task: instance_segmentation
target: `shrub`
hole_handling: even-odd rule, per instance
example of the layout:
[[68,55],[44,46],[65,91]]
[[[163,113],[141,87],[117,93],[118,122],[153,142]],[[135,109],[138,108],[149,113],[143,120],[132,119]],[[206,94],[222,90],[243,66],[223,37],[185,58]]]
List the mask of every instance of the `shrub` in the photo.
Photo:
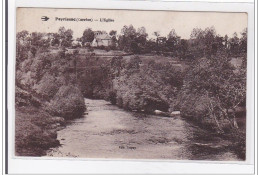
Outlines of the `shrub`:
[[32,64],[34,60],[32,59],[27,59],[22,62],[21,63],[19,67],[22,72],[26,72],[30,71],[31,67]]
[[[17,84],[22,86],[26,88],[31,88],[35,83],[35,78],[34,80],[35,74],[33,72],[29,71],[26,73],[25,73],[17,72],[17,78],[19,77]],[[19,74],[21,73],[21,75]]]
[[[224,125],[224,123],[223,122],[219,122],[220,120],[219,116],[214,116],[217,117],[216,120],[213,118],[213,115],[210,115],[209,104],[211,103],[210,100],[205,94],[201,93],[182,92],[182,98],[180,102],[180,108],[182,115],[197,123],[199,125],[204,128],[216,129],[217,131],[220,127],[222,129]],[[215,122],[216,121],[217,121],[219,125],[218,129]]]
[[105,46],[101,45],[102,46],[97,46],[97,49],[105,50]]
[[111,46],[110,48],[109,46],[105,48],[106,52],[109,52],[111,50]]
[[34,85],[34,88],[36,92],[37,93],[41,96],[45,98],[47,99],[45,100],[48,100],[52,98],[57,92],[60,86],[59,85],[56,81],[56,80],[57,79],[48,73],[47,72],[39,82],[38,84]]
[[85,107],[84,98],[81,92],[78,88],[71,85],[67,86],[63,85],[65,86],[60,87],[58,91],[55,95],[53,99],[48,103],[48,110],[55,115],[66,118],[67,119],[71,119],[81,117],[85,110]]

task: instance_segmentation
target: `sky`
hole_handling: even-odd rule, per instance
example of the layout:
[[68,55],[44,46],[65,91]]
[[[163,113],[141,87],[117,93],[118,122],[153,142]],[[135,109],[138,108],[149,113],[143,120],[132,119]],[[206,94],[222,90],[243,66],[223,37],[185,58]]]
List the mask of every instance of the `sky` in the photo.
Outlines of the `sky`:
[[[161,36],[167,36],[172,29],[175,29],[176,33],[184,39],[189,39],[193,28],[199,28],[204,29],[208,27],[214,26],[218,35],[222,36],[227,35],[231,37],[234,32],[241,33],[247,26],[248,21],[246,13],[201,12],[188,12],[166,11],[145,11],[123,10],[107,10],[73,9],[28,8],[17,8],[17,23],[16,21],[17,32],[24,30],[31,32],[43,32],[47,33],[52,32],[57,32],[60,27],[63,26],[67,29],[73,30],[73,38],[77,38],[82,36],[83,32],[86,28],[90,28],[93,30],[103,30],[108,32],[115,29],[119,35],[123,26],[132,24],[136,29],[140,27],[145,27],[149,38],[154,38],[153,32],[159,31]],[[113,20],[112,22],[100,22],[101,17],[102,18]],[[61,20],[64,18],[74,18],[78,21],[69,21]],[[50,18],[46,21],[42,21],[43,16]],[[93,21],[79,21],[85,19],[91,20]]]

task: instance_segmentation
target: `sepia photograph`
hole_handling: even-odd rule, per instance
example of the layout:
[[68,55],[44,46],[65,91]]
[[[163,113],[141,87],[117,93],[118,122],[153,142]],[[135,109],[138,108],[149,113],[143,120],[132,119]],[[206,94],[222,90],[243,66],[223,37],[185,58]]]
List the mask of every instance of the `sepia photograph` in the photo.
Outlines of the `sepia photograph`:
[[240,12],[224,12],[141,10],[80,9],[44,8],[24,8],[16,8],[16,51],[15,72],[15,129],[14,144],[16,157],[86,158],[108,159],[177,160],[236,161],[246,161],[246,129],[247,113],[246,109],[248,14]]

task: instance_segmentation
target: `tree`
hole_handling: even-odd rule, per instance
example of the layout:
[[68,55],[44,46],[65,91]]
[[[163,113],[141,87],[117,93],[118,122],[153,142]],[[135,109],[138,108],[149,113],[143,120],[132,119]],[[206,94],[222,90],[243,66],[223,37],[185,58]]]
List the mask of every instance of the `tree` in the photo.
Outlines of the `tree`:
[[146,31],[145,27],[141,27],[137,29],[137,33],[136,36],[137,34],[136,39],[136,43],[137,41],[140,45],[144,46],[146,42],[148,35],[146,32]]
[[202,40],[204,37],[204,31],[202,29],[198,28],[194,28],[191,33],[190,37],[191,39]]
[[228,41],[229,39],[227,35],[225,35],[224,38],[224,44],[226,50],[228,47]]
[[129,62],[126,67],[127,72],[128,76],[129,76],[134,73],[137,72],[141,71],[140,70],[140,63],[142,63],[142,62],[139,56],[133,56],[135,57],[131,57]]
[[115,49],[118,41],[117,40],[116,36],[117,32],[118,31],[112,30],[109,32],[109,34],[111,37],[112,42],[111,47],[113,49]]
[[136,42],[137,33],[135,28],[131,25],[127,26],[124,26],[121,30],[121,36],[119,36],[119,47],[123,50],[127,51],[128,52],[134,52],[134,53],[138,52],[138,44]]
[[167,37],[166,45],[168,48],[168,49],[172,50],[173,48],[177,48],[176,47],[180,42],[180,38],[175,31],[175,29],[172,29],[169,33]]
[[121,56],[117,57],[113,57],[110,63],[111,68],[112,68],[111,70],[112,74],[112,78],[117,77],[120,75],[120,72],[123,67],[122,63],[123,57]]
[[133,26],[133,25],[126,26],[126,24],[122,29],[121,31],[122,35],[131,39],[135,39],[134,38],[136,35],[136,30]]
[[193,29],[191,34],[190,37],[192,43],[192,47],[193,47],[196,53],[193,54],[199,57],[204,56],[205,56],[209,58],[210,57],[213,55],[215,55],[218,49],[218,45],[216,42],[216,31],[214,27],[212,26],[213,27],[208,27],[204,30],[203,30],[199,28],[195,28]]
[[238,54],[239,50],[239,39],[236,32],[233,34],[233,37],[229,39],[230,50],[231,54],[236,55]]
[[206,56],[210,56],[215,54],[213,53],[216,53],[217,48],[215,47],[214,49],[214,44],[216,36],[216,31],[214,27],[207,27],[204,31],[204,38],[205,52]]
[[127,44],[127,38],[125,36],[121,35],[120,35],[118,39],[118,45],[120,50],[128,51]]
[[146,28],[145,27],[141,27],[137,29],[137,36],[142,36],[147,37],[148,35],[146,32]]
[[25,31],[18,32],[16,36],[16,42],[17,40],[16,47],[16,51],[17,65],[22,61],[28,58],[28,53],[30,49],[30,39],[29,32],[24,30]]
[[181,38],[180,43],[178,46],[178,50],[182,59],[184,59],[188,50],[188,44],[187,40],[183,39],[182,40]]
[[30,40],[31,42],[31,46],[35,48],[36,50],[40,50],[44,51],[48,49],[50,45],[50,42],[51,40],[49,35],[45,33],[33,32],[31,35]]
[[53,35],[53,39],[51,41],[51,46],[60,45],[60,35],[57,33],[53,33],[52,37]]
[[215,55],[216,55],[218,50],[222,50],[226,47],[224,47],[225,45],[225,41],[224,37],[219,36],[221,35],[216,35],[213,43],[212,44],[212,54]]
[[94,33],[91,28],[88,28],[84,30],[83,35],[81,38],[82,44],[83,45],[85,45],[87,43],[91,43],[94,39]]
[[118,31],[112,30],[109,32],[110,37],[111,36],[116,36],[117,32]]
[[65,27],[60,27],[58,31],[58,33],[60,37],[60,46],[69,47],[71,47],[72,42],[73,40],[72,41],[73,35],[73,31],[71,29],[67,29],[66,31]]
[[43,36],[43,34],[42,33],[34,32],[31,34],[30,41],[31,41],[31,45],[37,47],[35,48],[39,48],[41,45],[41,40]]
[[247,51],[247,28],[245,28],[241,33],[242,37],[241,37],[239,42],[240,44],[240,49],[238,49],[242,52],[246,53]]
[[141,27],[137,29],[137,31],[136,36],[134,41],[135,47],[134,53],[139,53],[145,49],[146,41],[147,43],[147,39],[148,33],[147,35],[145,27]]
[[29,32],[25,30],[22,31],[17,33],[16,37],[19,43],[20,42],[24,42],[28,41],[29,37]]
[[156,42],[158,46],[158,39],[160,36],[160,32],[159,31],[155,31],[153,34],[155,37],[156,35]]
[[[237,106],[241,105],[245,102],[246,94],[246,72],[244,68],[236,68],[230,63],[230,59],[224,56],[220,55],[210,59],[205,59],[205,58],[198,60],[196,64],[192,66],[192,67],[186,75],[184,82],[183,90],[186,98],[182,105],[182,109],[184,113],[193,113],[192,115],[203,121],[208,120],[212,120],[215,125],[219,131],[223,132],[224,127],[228,125],[231,128],[237,128],[236,116],[234,112],[230,113],[229,111],[234,111]],[[199,105],[199,109],[204,112],[196,114],[199,110],[193,107],[194,104]]]

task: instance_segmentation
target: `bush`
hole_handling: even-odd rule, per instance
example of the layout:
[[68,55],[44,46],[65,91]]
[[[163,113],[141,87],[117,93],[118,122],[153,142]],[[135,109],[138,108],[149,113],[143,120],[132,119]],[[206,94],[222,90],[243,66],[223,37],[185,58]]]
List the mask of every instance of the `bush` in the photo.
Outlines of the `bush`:
[[22,72],[26,72],[30,71],[32,64],[34,60],[32,59],[27,59],[22,62],[21,63],[19,67]]
[[33,72],[29,71],[27,73],[23,73],[19,71],[16,76],[17,76],[17,85],[23,86],[25,88],[31,88],[35,83],[35,78],[34,80],[35,74]]
[[42,101],[41,103],[40,99],[39,99],[32,95],[32,93],[26,91],[16,86],[15,95],[15,102],[16,106],[32,106],[37,107],[41,106]]
[[181,112],[184,117],[189,119],[193,121],[203,128],[206,128],[212,130],[221,131],[229,124],[228,121],[223,118],[223,116],[214,114],[215,115],[211,115],[210,106],[211,102],[215,105],[217,102],[211,99],[205,95],[206,94],[200,93],[182,92],[182,100],[180,101],[180,105],[179,107]]
[[105,48],[106,52],[109,52],[111,49],[109,46]]
[[105,50],[106,47],[102,45],[103,46],[97,46],[97,49]]
[[66,119],[71,119],[81,117],[85,110],[85,107],[84,98],[81,92],[78,88],[71,85],[67,86],[63,85],[65,86],[60,87],[58,91],[55,95],[53,99],[48,103],[48,108],[50,108],[46,110],[50,110],[50,112],[57,116],[63,117]]
[[56,78],[48,73],[47,72],[39,82],[38,84],[34,85],[34,88],[37,94],[39,94],[39,95],[47,100],[51,99],[57,92],[60,86],[60,84],[56,82]]

